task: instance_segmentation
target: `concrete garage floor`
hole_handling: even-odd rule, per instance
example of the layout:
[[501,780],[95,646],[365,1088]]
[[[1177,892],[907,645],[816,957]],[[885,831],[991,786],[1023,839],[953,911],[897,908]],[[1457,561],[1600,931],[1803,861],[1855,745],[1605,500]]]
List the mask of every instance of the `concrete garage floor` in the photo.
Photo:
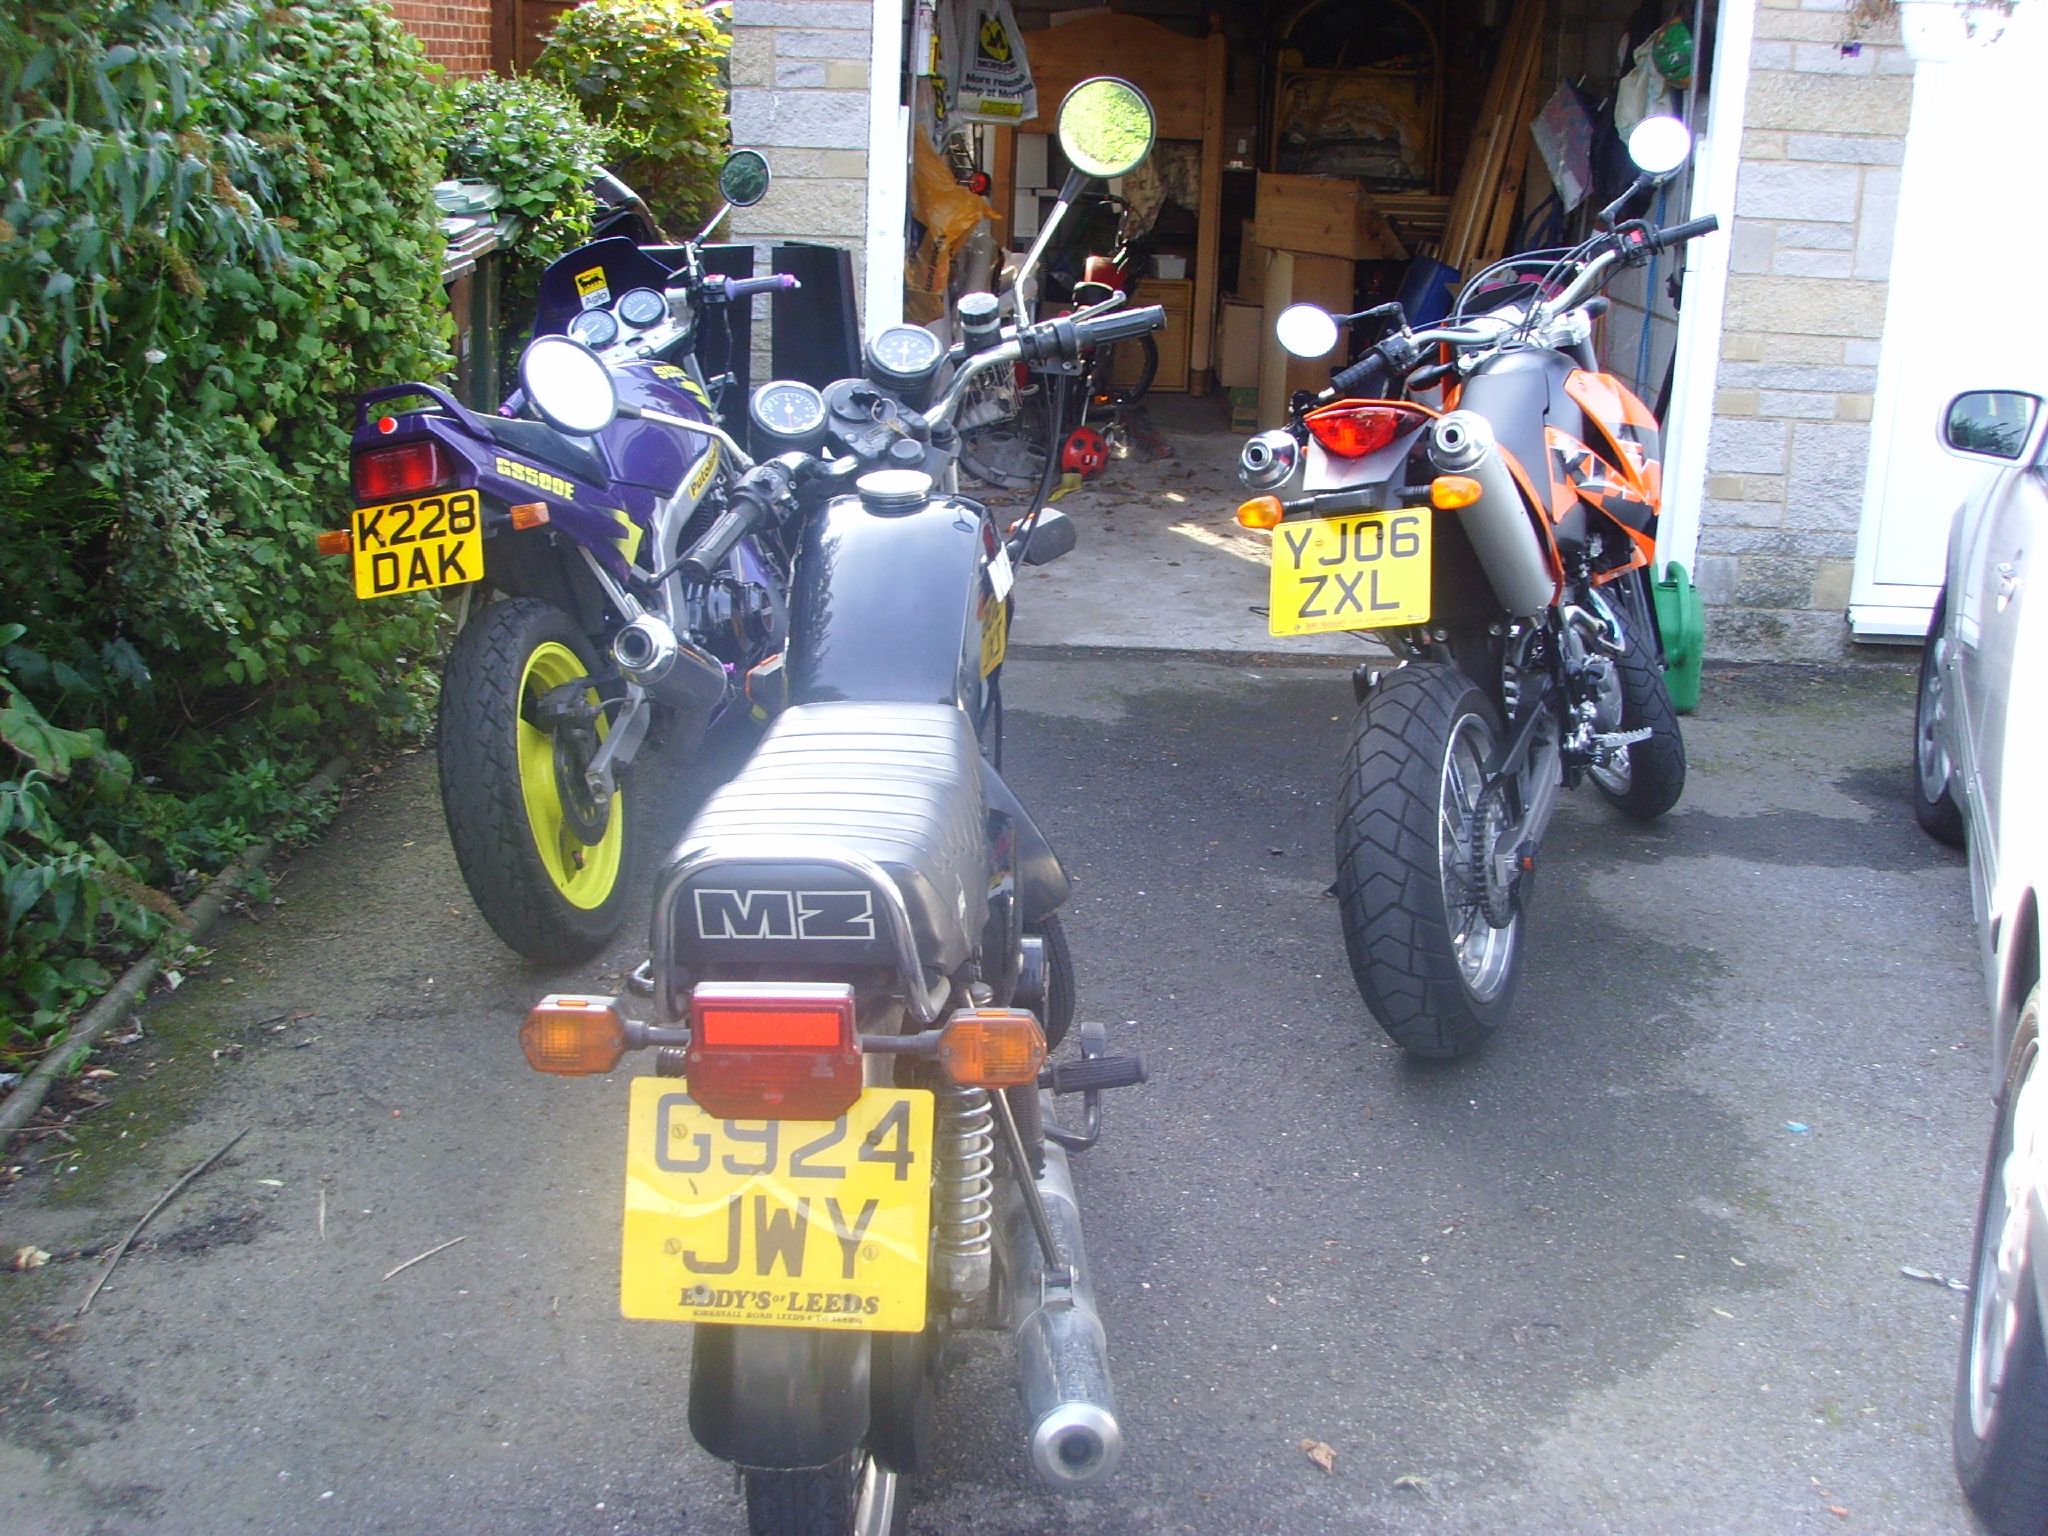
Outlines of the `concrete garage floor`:
[[[1175,450],[1170,458],[1151,459],[1135,439],[1128,454],[1054,504],[1074,518],[1080,538],[1074,552],[1049,566],[1027,569],[1022,575],[1011,642],[1019,646],[1072,646],[1182,651],[1217,656],[1261,655],[1278,659],[1366,655],[1365,645],[1348,635],[1275,638],[1266,629],[1268,534],[1242,529],[1233,516],[1246,493],[1238,483],[1235,464],[1246,435],[1229,431],[1221,397],[1150,396],[1144,406],[1151,425]],[[1029,497],[1003,492],[991,501],[1022,510]]]
[[[1262,598],[1254,566],[1179,527],[1229,530],[1228,438],[1166,470],[1093,487],[1075,514],[1127,563],[1071,558],[1027,575],[1016,662],[1006,674],[1006,773],[1069,862],[1081,1011],[1148,1056],[1152,1082],[1111,1101],[1107,1137],[1076,1169],[1129,1447],[1119,1478],[1092,1498],[1049,1498],[1029,1478],[1007,1339],[965,1338],[941,1408],[936,1466],[911,1494],[918,1536],[1322,1536],[1326,1533],[1969,1533],[1948,1463],[1948,1401],[1963,1298],[1900,1270],[1963,1274],[1989,1104],[1985,1033],[1963,862],[1919,833],[1907,808],[1911,676],[1902,669],[1714,669],[1686,730],[1693,776],[1681,806],[1655,828],[1627,825],[1589,794],[1568,797],[1548,841],[1515,1021],[1469,1062],[1419,1067],[1386,1044],[1352,990],[1328,885],[1333,772],[1350,715],[1345,659],[1273,659],[1259,619],[1204,620]],[[280,875],[281,902],[224,925],[181,989],[155,1001],[73,1144],[16,1146],[29,1175],[0,1204],[0,1254],[34,1244],[57,1257],[32,1273],[0,1273],[0,1531],[72,1536],[172,1533],[736,1533],[745,1527],[729,1470],[691,1447],[683,1427],[688,1335],[616,1314],[626,1080],[548,1081],[524,1068],[513,1030],[540,992],[613,988],[646,951],[638,924],[591,966],[549,972],[518,964],[482,926],[452,866],[428,754],[408,754],[357,782],[333,831]],[[98,1266],[78,1254],[117,1238],[176,1176],[246,1129],[246,1139],[161,1215],[83,1321],[72,1317]],[[695,805],[700,776],[656,765],[645,846],[667,847]],[[1162,614],[1194,657],[1159,652]],[[466,1240],[387,1279],[392,1268],[458,1236]]]

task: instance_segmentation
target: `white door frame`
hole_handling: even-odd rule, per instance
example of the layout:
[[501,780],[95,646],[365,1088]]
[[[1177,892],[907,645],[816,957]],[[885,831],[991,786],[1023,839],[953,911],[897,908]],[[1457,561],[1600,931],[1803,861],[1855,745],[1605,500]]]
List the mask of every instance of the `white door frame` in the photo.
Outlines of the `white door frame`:
[[1696,144],[1697,164],[1688,219],[1712,213],[1723,221],[1718,233],[1688,242],[1680,251],[1685,273],[1674,358],[1674,383],[1666,430],[1665,489],[1657,540],[1657,572],[1669,561],[1695,570],[1725,312],[1737,177],[1739,172],[1757,0],[1728,0],[1717,18],[1707,123]]

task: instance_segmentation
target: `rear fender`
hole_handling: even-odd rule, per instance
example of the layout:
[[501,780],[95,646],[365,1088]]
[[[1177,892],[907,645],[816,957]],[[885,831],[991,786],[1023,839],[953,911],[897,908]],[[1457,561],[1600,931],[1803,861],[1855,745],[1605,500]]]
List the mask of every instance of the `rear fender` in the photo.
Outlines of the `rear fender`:
[[1013,791],[1005,783],[995,768],[984,759],[981,767],[985,793],[990,810],[1010,819],[1014,833],[1016,878],[1021,899],[1023,921],[1027,927],[1038,924],[1062,905],[1070,893],[1071,884],[1058,858]]
[[693,1437],[711,1455],[746,1468],[790,1469],[826,1466],[855,1452],[869,1432],[871,1391],[871,1334],[701,1324],[694,1326],[688,1419]]

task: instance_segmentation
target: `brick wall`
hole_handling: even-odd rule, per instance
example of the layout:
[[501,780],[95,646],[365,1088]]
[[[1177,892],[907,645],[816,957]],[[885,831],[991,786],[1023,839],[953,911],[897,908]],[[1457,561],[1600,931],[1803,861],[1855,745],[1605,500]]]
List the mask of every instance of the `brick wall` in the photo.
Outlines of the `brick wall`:
[[[776,241],[799,240],[845,247],[855,252],[856,283],[863,281],[866,212],[869,61],[875,8],[866,0],[735,0],[731,64],[733,145],[761,149],[770,160],[774,178],[766,200],[752,208],[734,211],[730,238],[753,242],[761,250],[758,270],[767,271],[767,247]],[[757,377],[766,378],[766,307],[756,311]]]
[[1899,44],[1895,22],[1853,37],[1847,0],[1760,0],[1731,248],[1731,266],[1695,578],[1710,608],[1709,647],[1718,657],[1828,659],[1848,652],[1847,606],[1870,446],[1871,419],[1900,175],[1912,95],[1912,64]]
[[430,59],[444,67],[452,77],[474,77],[490,72],[493,61],[493,0],[391,0],[391,9],[404,26],[424,43]]

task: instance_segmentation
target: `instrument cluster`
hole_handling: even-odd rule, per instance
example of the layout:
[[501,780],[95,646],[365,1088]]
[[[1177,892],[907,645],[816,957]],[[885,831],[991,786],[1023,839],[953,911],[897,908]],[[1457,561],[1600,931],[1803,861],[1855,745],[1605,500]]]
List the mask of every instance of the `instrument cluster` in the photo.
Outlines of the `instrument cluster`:
[[[652,352],[657,344],[654,334],[667,326],[671,318],[667,297],[655,288],[636,288],[627,291],[610,305],[585,309],[569,323],[568,334],[599,352],[617,345],[630,345],[638,352]],[[669,338],[662,336],[658,340],[664,345]]]

